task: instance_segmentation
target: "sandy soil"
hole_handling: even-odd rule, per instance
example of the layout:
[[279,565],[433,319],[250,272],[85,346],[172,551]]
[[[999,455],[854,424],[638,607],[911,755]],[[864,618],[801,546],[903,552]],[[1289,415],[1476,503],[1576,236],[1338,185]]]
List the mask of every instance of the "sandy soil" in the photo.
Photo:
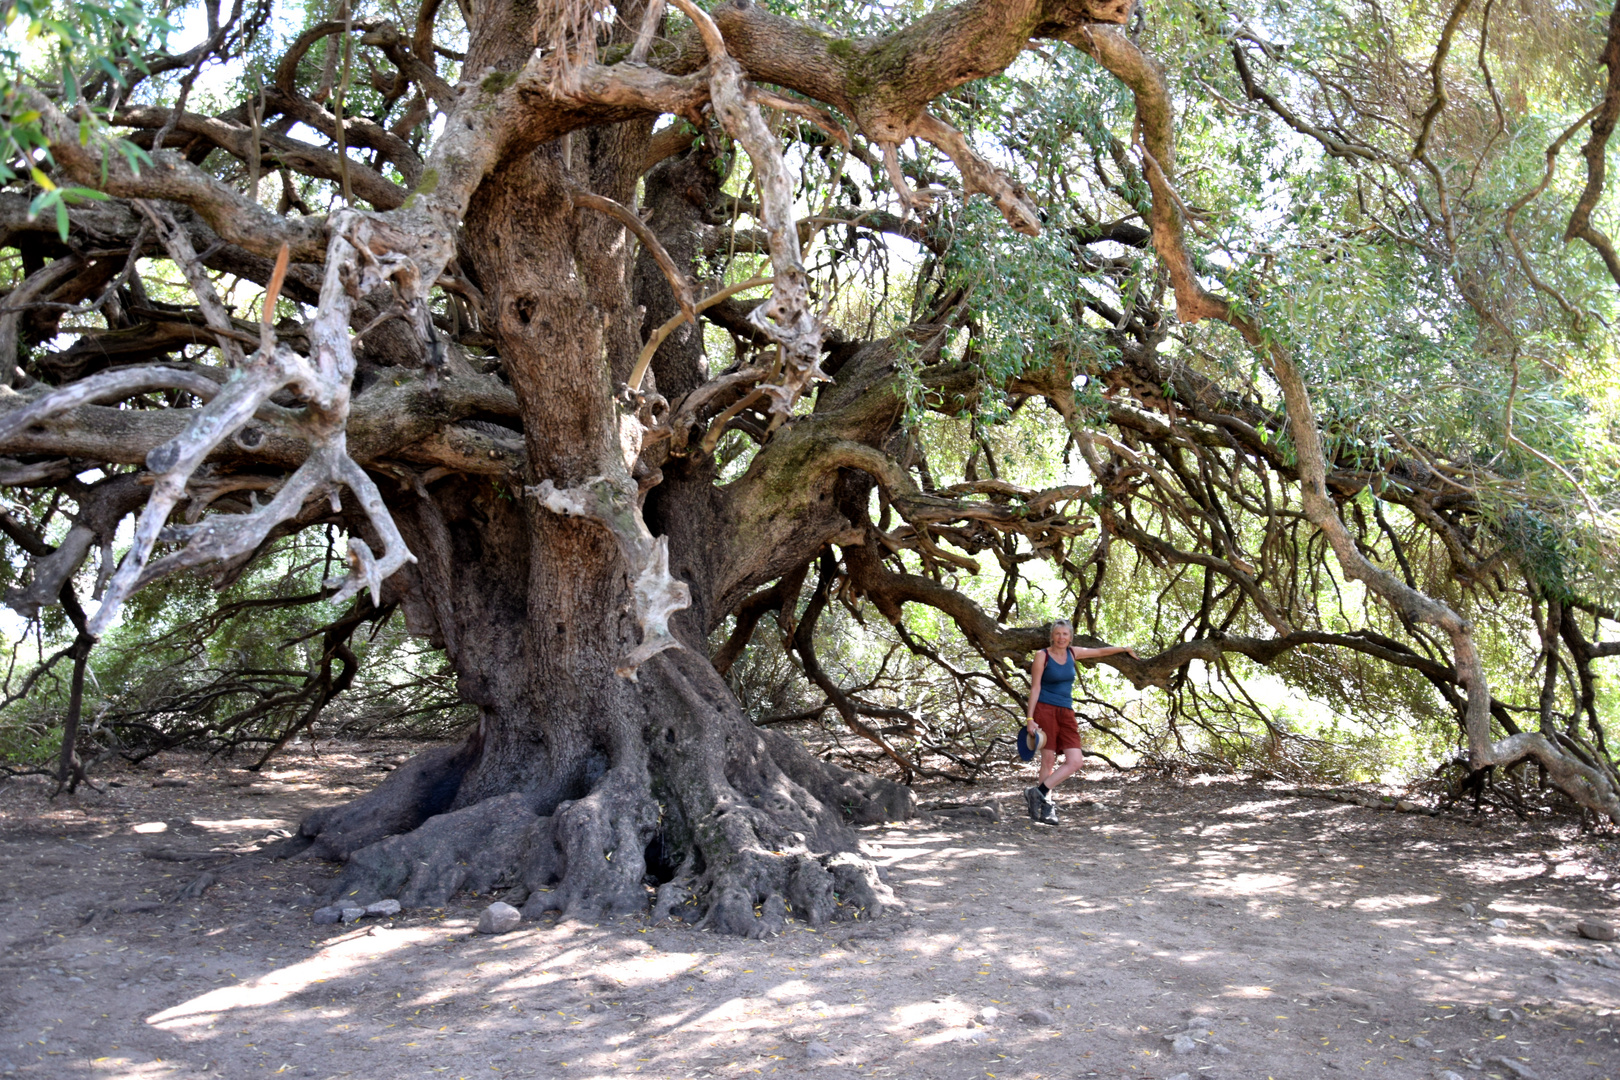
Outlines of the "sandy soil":
[[[594,924],[547,920],[494,939],[471,931],[488,898],[341,927],[313,926],[308,913],[331,866],[306,861],[270,862],[251,853],[309,809],[368,788],[405,747],[367,745],[296,752],[262,778],[183,756],[107,776],[119,786],[47,802],[48,786],[21,780],[0,788],[0,1075],[32,1078],[215,1077],[738,1077],[776,1074],[825,1080],[888,1076],[1038,1080],[1099,1076],[1275,1080],[1330,1076],[1620,1078],[1620,950],[1575,936],[1577,918],[1617,913],[1616,837],[1580,837],[1572,827],[1373,811],[1232,780],[1181,784],[1095,773],[1071,788],[1059,830],[1030,824],[1015,790],[933,790],[925,798],[993,802],[1001,818],[953,817],[865,830],[863,840],[905,907],[896,915],[753,943],[631,919]],[[213,878],[195,899],[176,896],[206,872]]]

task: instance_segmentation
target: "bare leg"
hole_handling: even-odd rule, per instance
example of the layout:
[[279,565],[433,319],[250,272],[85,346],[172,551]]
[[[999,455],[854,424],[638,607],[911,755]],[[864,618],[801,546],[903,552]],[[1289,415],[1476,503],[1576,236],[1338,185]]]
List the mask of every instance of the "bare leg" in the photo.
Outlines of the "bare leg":
[[1049,789],[1053,789],[1082,768],[1084,759],[1082,750],[1078,748],[1071,748],[1065,751],[1063,763],[1054,770],[1051,765],[1055,753],[1043,750],[1042,781]]

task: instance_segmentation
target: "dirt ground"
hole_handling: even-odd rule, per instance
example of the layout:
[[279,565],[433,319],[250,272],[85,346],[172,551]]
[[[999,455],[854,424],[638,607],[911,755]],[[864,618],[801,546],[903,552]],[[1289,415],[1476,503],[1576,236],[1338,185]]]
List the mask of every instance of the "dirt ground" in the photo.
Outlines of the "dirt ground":
[[1620,1078],[1620,949],[1576,937],[1575,921],[1620,906],[1620,854],[1615,833],[1580,837],[1572,826],[1387,812],[1287,794],[1262,784],[1220,779],[1181,783],[1097,772],[1064,789],[1063,824],[1054,830],[1029,823],[1016,788],[931,790],[923,798],[992,803],[1000,819],[955,816],[864,830],[861,841],[904,905],[898,914],[751,942],[631,918],[594,924],[548,919],[496,938],[471,932],[486,898],[344,926],[314,926],[309,913],[332,866],[308,861],[272,862],[251,853],[314,808],[371,787],[406,747],[369,744],[299,750],[259,777],[182,755],[102,775],[107,790],[47,801],[48,786],[30,779],[0,784],[0,1075],[31,1078],[240,1077],[738,1077],[776,1074],[822,1080],[893,1076],[1006,1080],[1118,1076],[1274,1080],[1324,1076]]

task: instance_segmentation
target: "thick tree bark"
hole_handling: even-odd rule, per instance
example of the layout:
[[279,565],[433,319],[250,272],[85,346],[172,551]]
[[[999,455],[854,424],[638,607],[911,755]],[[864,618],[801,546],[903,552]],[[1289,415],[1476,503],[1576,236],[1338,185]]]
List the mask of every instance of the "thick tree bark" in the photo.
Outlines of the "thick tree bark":
[[907,788],[820,762],[790,737],[753,728],[699,648],[663,653],[642,666],[635,683],[614,674],[612,663],[634,623],[600,618],[606,600],[625,610],[625,576],[614,549],[577,520],[543,521],[547,512],[512,502],[487,481],[448,481],[399,517],[421,561],[414,626],[444,642],[465,696],[480,706],[479,726],[462,742],[423,753],[353,803],[316,813],[302,824],[307,854],[348,863],[331,888],[331,898],[366,902],[392,895],[409,906],[441,906],[458,890],[514,889],[529,916],[556,909],[578,917],[648,911],[703,921],[720,931],[756,936],[780,930],[790,912],[811,922],[876,914],[893,899],[856,852],[851,825],[905,818],[913,805]]
[[[364,902],[392,895],[408,905],[442,905],[454,891],[512,888],[527,896],[526,914],[557,910],[580,916],[647,911],[700,919],[725,932],[754,935],[778,931],[790,911],[816,924],[843,914],[876,913],[892,899],[856,851],[850,824],[906,817],[912,805],[908,789],[817,761],[789,737],[754,729],[705,655],[704,634],[726,610],[713,604],[713,590],[732,583],[713,569],[713,538],[726,529],[727,501],[713,494],[712,466],[681,461],[670,467],[668,512],[652,524],[671,539],[671,564],[695,599],[673,627],[685,646],[642,663],[633,681],[614,671],[639,640],[633,568],[612,530],[589,518],[564,516],[500,481],[449,478],[418,492],[395,514],[419,562],[410,614],[418,627],[445,645],[465,698],[480,707],[479,727],[460,744],[423,755],[355,803],[311,815],[302,827],[310,855],[347,860],[332,895]],[[624,448],[612,387],[622,383],[640,346],[640,310],[632,303],[635,269],[624,227],[609,216],[575,206],[569,193],[581,187],[630,203],[648,135],[644,123],[576,133],[568,161],[558,143],[504,163],[480,189],[468,213],[462,249],[485,293],[499,349],[519,402],[530,482],[546,479],[558,493],[603,483],[634,488],[629,469],[641,447]],[[674,341],[658,370],[662,385],[695,380],[696,334]]]

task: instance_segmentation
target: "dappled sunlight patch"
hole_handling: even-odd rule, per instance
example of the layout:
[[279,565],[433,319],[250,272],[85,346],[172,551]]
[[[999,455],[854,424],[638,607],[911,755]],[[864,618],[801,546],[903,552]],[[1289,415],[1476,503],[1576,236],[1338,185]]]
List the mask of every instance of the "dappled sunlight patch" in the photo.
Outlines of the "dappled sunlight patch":
[[1285,807],[1296,804],[1296,800],[1289,798],[1262,800],[1251,801],[1220,809],[1217,813],[1221,816],[1228,817],[1246,816],[1261,817],[1270,816],[1262,812],[1271,811],[1277,811]]
[[1000,1042],[998,1038],[984,1029],[950,1028],[911,1039],[911,1045],[921,1048],[930,1048],[948,1044],[959,1043],[975,1044]]
[[966,1004],[953,997],[940,999],[910,1002],[899,1005],[890,1010],[891,1022],[890,1030],[903,1030],[926,1025],[934,1025],[939,1027],[962,1026],[973,1012]]
[[800,999],[808,998],[816,992],[815,987],[806,980],[797,978],[782,982],[766,990],[765,996],[778,1004],[791,1004]]
[[1606,871],[1596,868],[1585,862],[1573,861],[1563,861],[1556,864],[1553,869],[1551,876],[1563,879],[1570,879],[1577,878],[1586,880],[1603,881],[1608,880],[1610,875]]
[[258,830],[275,828],[283,824],[280,819],[262,818],[236,818],[215,820],[193,819],[191,824],[212,832],[228,832],[236,830]]
[[1508,882],[1528,880],[1543,876],[1548,870],[1547,864],[1538,859],[1526,861],[1519,861],[1507,856],[1496,858],[1488,858],[1460,861],[1455,865],[1454,872],[1482,883],[1497,884]]
[[1271,986],[1252,984],[1228,984],[1224,989],[1221,996],[1248,999],[1262,1000],[1274,997],[1276,993]]
[[1254,895],[1285,889],[1296,884],[1296,878],[1290,875],[1270,873],[1250,873],[1246,872],[1233,875],[1224,882],[1227,891],[1241,896]]
[[173,1063],[158,1059],[140,1063],[127,1057],[110,1056],[95,1059],[88,1064],[94,1075],[113,1077],[117,1080],[137,1080],[142,1077],[154,1076],[172,1076],[175,1067]]
[[1413,893],[1411,894],[1391,894],[1358,898],[1352,902],[1351,906],[1360,911],[1375,912],[1397,910],[1437,903],[1442,899],[1438,894]]
[[360,935],[335,942],[310,958],[234,984],[221,987],[151,1015],[145,1022],[161,1030],[176,1031],[206,1027],[231,1012],[274,1005],[319,984],[347,975],[382,957],[419,941],[432,940],[432,931],[395,931],[369,935]]
[[[595,960],[590,966],[599,979],[610,980],[623,987],[646,986],[691,972],[706,959],[705,954],[693,952],[669,952],[643,949],[638,941],[627,945],[633,954]],[[589,957],[594,958],[599,949],[576,949],[542,960],[529,963],[526,972],[515,972],[507,984],[514,989],[544,985],[556,981],[556,977],[548,973],[554,968],[569,968]]]

